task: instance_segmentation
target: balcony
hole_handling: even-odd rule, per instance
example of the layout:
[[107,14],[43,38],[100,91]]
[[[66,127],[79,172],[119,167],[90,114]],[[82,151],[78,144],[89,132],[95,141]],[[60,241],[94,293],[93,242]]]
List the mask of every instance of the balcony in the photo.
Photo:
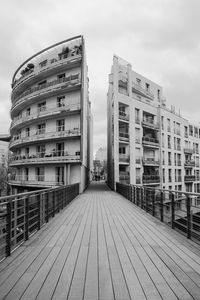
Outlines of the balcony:
[[50,153],[31,154],[29,155],[13,155],[11,158],[10,166],[27,165],[34,164],[38,163],[37,164],[43,163],[41,164],[47,163],[45,164],[52,163],[57,163],[62,162],[75,163],[80,162],[80,155],[75,155],[67,154],[69,153],[62,151],[64,152],[55,151],[55,149],[51,151],[50,152]]
[[121,172],[123,171],[119,172],[119,179],[122,180],[129,180],[130,177],[129,172]]
[[59,114],[59,115],[62,114],[68,113],[66,114],[71,114],[76,111],[81,109],[80,107],[80,103],[75,103],[77,104],[71,104],[60,107],[55,107],[51,109],[47,109],[39,112],[36,114],[31,114],[29,115],[16,118],[12,121],[11,128],[11,129],[16,126],[26,122],[31,122],[32,120],[36,120],[39,118],[47,117],[52,116]]
[[155,138],[145,136],[145,137],[142,138],[143,145],[146,146],[144,145],[149,146],[156,147],[160,147],[159,145],[159,141]]
[[190,167],[191,168],[195,166],[195,161],[186,161],[184,164],[185,167]]
[[126,154],[119,154],[119,161],[120,163],[124,163],[128,164],[130,160],[130,156]]
[[142,122],[142,125],[145,127],[150,128],[156,130],[160,129],[159,128],[158,124],[154,122],[154,120],[150,118],[144,118]]
[[62,181],[58,182],[56,176],[51,178],[51,180],[46,181],[44,175],[28,176],[16,175],[12,175],[9,181],[10,184],[13,185],[31,186],[42,186],[47,187],[63,185],[65,183]]
[[156,158],[144,158],[143,161],[143,165],[158,166],[159,165],[159,161],[157,160],[154,159]]
[[145,183],[147,184],[156,183],[160,183],[160,176],[158,175],[145,175],[144,173],[143,177],[143,181],[144,185]]
[[53,140],[67,138],[72,138],[80,135],[81,134],[80,129],[76,128],[75,130],[75,128],[71,130],[60,131],[48,132],[44,132],[36,131],[36,133],[32,135],[24,137],[16,136],[14,136],[10,143],[10,148],[11,148],[18,145],[32,143],[36,143],[39,141],[47,141],[53,139]]
[[184,177],[184,181],[187,182],[191,182],[195,181],[195,176],[193,175],[185,175]]
[[129,140],[129,133],[125,132],[119,132],[119,138],[121,141],[125,141],[128,142]]
[[194,152],[194,150],[189,148],[184,148],[184,153],[189,154],[193,154]]
[[155,99],[154,98],[154,95],[149,91],[144,88],[140,85],[133,82],[132,83],[132,92],[135,93],[136,93],[142,96],[151,100]]
[[31,100],[35,97],[43,96],[41,97],[47,96],[53,92],[54,90],[56,93],[62,89],[63,92],[65,88],[66,89],[73,90],[73,89],[81,84],[80,76],[79,72],[78,74],[73,75],[59,79],[54,80],[50,82],[47,82],[39,86],[36,86],[32,88],[28,89],[13,100],[13,105],[12,110],[16,108],[18,105],[23,103],[24,101]]
[[119,111],[119,118],[120,120],[127,121],[128,123],[129,119],[129,115],[126,113],[122,111]]
[[35,66],[32,68],[26,70],[26,69],[22,71],[22,76],[13,83],[13,90],[14,90],[20,85],[30,80],[32,81],[34,77],[41,77],[41,79],[44,75],[44,73],[51,73],[51,72],[55,73],[56,69],[63,68],[63,64],[64,66],[66,63],[66,68],[72,68],[72,66],[80,64],[82,56],[81,51],[77,51],[76,55],[71,56],[66,54],[62,56],[60,54],[59,61],[57,58],[53,58],[49,60],[46,60],[46,62],[43,66],[41,65]]

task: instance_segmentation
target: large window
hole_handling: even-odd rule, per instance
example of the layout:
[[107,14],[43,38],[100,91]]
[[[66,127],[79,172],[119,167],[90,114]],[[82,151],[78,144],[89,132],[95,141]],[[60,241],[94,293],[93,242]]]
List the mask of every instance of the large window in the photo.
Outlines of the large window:
[[64,184],[64,167],[56,167],[56,182],[60,184]]
[[57,97],[57,107],[61,107],[65,106],[65,96],[59,96],[61,97]]
[[40,145],[38,146],[37,147],[37,157],[41,157],[40,158],[45,156],[45,145]]
[[63,119],[59,120],[58,119],[56,123],[57,127],[56,125],[57,131],[64,131],[65,129],[65,120]]
[[43,124],[39,124],[37,128],[37,134],[44,134],[46,130],[46,125],[44,122]]
[[45,174],[44,167],[38,167],[35,169],[36,173],[36,181],[44,181],[45,179]]
[[38,112],[46,111],[46,101],[39,103],[38,106]]

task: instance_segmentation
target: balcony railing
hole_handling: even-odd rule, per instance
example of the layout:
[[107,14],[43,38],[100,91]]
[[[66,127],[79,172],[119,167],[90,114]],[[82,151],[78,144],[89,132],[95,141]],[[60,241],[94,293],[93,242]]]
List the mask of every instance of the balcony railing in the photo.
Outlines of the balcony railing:
[[195,176],[193,175],[185,175],[184,177],[184,181],[188,182],[193,181],[195,181]]
[[79,184],[75,184],[67,186],[60,187],[47,189],[4,197],[0,197],[0,217],[1,221],[0,240],[0,260],[6,256],[10,256],[12,251],[14,250],[34,233],[38,230],[53,217],[57,213],[67,205],[73,199],[78,195],[79,191]]
[[138,93],[143,96],[152,100],[154,99],[154,95],[149,91],[144,88],[140,85],[133,82],[132,83],[132,90],[135,94],[135,92]]
[[80,160],[80,155],[73,155],[69,154],[66,152],[61,153],[53,151],[49,152],[51,153],[36,154],[26,155],[13,155],[11,158],[10,166],[19,165],[37,163],[43,163],[60,162],[64,161],[71,162],[79,162]]
[[194,167],[195,165],[195,161],[186,161],[184,164],[185,167]]
[[121,162],[128,163],[130,160],[130,156],[126,154],[119,154],[119,162]]
[[12,128],[17,125],[28,121],[37,119],[41,117],[46,116],[58,114],[68,112],[79,110],[80,110],[80,103],[75,103],[77,104],[71,104],[60,107],[55,107],[51,109],[48,108],[48,109],[41,111],[35,114],[32,114],[15,118],[12,122],[11,127]]
[[54,80],[50,82],[47,82],[41,85],[28,89],[20,95],[17,97],[13,99],[13,105],[16,104],[18,105],[19,104],[25,100],[26,100],[27,96],[29,96],[34,97],[45,93],[62,87],[63,89],[63,85],[64,83],[64,87],[70,87],[81,83],[80,79],[78,78],[80,77],[79,73],[74,75],[73,75],[59,79]]
[[65,55],[61,56],[60,54],[59,61],[57,58],[51,59],[46,61],[46,63],[43,67],[39,66],[34,66],[34,68],[32,68],[23,73],[21,77],[14,82],[13,86],[14,90],[16,86],[26,80],[36,76],[53,68],[60,67],[58,66],[63,66],[63,64],[68,63],[66,64],[71,64],[81,59],[82,55],[81,56],[81,51],[77,51],[75,55]]
[[143,178],[143,183],[159,183],[160,181],[160,176],[158,175],[145,175],[144,173]]
[[199,244],[200,238],[200,194],[172,190],[168,190],[157,188],[135,185],[116,183],[116,191],[148,213],[157,218],[161,221],[165,223],[173,229],[178,229],[179,234],[183,234],[187,236],[187,238],[192,239]]
[[129,121],[129,115],[128,114],[124,112],[119,110],[119,119],[127,121]]
[[194,150],[190,148],[184,148],[184,153],[191,154],[195,153],[194,152]]
[[80,129],[71,129],[73,130],[58,131],[50,132],[46,132],[36,131],[36,134],[24,137],[16,137],[16,136],[12,139],[10,143],[10,147],[12,147],[21,144],[31,143],[36,142],[42,140],[57,139],[71,137],[78,136],[82,133],[80,133]]
[[148,118],[144,118],[142,122],[142,125],[145,126],[150,127],[150,128],[158,130],[159,127],[157,123],[153,122],[155,121],[149,118],[148,120]]
[[48,177],[48,181],[44,174],[32,176],[26,175],[21,175],[15,174],[17,175],[11,175],[10,180],[9,178],[9,183],[14,185],[33,186],[43,186],[50,187],[64,185],[64,181],[62,180],[58,181],[56,176],[54,176]]
[[143,144],[146,144],[159,147],[159,141],[155,138],[145,136],[145,137],[142,138]]
[[119,138],[120,140],[124,140],[128,141],[129,139],[129,133],[123,132],[119,132]]
[[130,178],[129,172],[119,172],[119,179],[122,180],[129,180]]
[[156,158],[144,158],[143,160],[143,164],[146,165],[157,165],[155,166],[159,165],[159,161],[157,160],[154,159]]

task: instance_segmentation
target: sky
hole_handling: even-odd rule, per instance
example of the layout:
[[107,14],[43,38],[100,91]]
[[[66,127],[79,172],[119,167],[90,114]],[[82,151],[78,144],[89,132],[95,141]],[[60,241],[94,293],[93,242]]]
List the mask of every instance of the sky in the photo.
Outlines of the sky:
[[10,119],[9,111],[11,106],[10,98],[11,90],[11,79],[18,66],[28,58],[39,51],[55,43],[80,34],[84,35],[89,75],[89,90],[94,122],[94,153],[101,147],[105,147],[107,142],[107,115],[106,111],[107,103],[108,78],[111,68],[114,53],[131,63],[133,70],[152,80],[163,87],[163,93],[166,98],[168,107],[176,106],[177,112],[180,107],[182,116],[198,124],[200,120],[200,99],[199,95],[200,77],[200,0],[194,0],[83,0],[36,0],[32,1],[22,0],[2,0],[0,14],[0,133],[9,133]]

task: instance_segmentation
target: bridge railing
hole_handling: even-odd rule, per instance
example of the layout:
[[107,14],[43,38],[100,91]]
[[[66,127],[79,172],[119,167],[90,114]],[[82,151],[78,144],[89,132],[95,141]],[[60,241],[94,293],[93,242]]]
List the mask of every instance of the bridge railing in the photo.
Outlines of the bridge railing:
[[157,188],[135,185],[116,183],[116,191],[125,197],[133,203],[138,206],[144,210],[148,213],[157,218],[168,225],[173,229],[175,229],[182,233],[186,235],[188,239],[192,239],[196,241],[196,242],[200,242],[200,193],[193,193],[185,192],[174,190],[168,190]]
[[25,241],[28,240],[30,236],[38,230],[53,217],[79,194],[79,183],[55,188],[39,190],[32,192],[23,193],[5,197],[0,197],[0,260],[7,256],[10,256],[12,251]]

